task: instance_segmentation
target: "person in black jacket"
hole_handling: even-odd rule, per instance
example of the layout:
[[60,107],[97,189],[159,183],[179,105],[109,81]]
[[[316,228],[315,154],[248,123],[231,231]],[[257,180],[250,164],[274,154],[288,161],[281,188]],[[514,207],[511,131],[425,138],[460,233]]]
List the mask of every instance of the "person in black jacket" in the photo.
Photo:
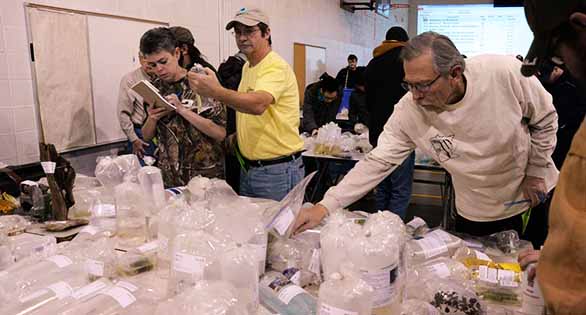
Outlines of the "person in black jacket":
[[552,96],[554,105],[558,115],[558,129],[556,135],[557,139],[556,148],[552,154],[552,158],[557,168],[561,169],[564,161],[570,149],[571,144],[574,137],[585,117],[586,111],[586,96],[578,87],[578,83],[563,66],[559,66],[550,61],[544,62],[537,77],[542,83],[544,87]]
[[207,61],[204,58],[202,54],[199,49],[195,45],[195,40],[191,32],[186,28],[179,26],[175,26],[169,28],[173,34],[176,39],[180,49],[181,55],[179,60],[179,64],[184,68],[188,70],[192,68],[195,63],[199,64],[204,67],[210,68],[215,72],[217,72],[215,68]]
[[[247,60],[246,55],[239,51],[235,56],[231,56],[219,66],[217,74],[223,87],[237,91],[241,80],[242,68]],[[239,191],[240,175],[240,165],[235,155],[231,152],[227,152],[225,156],[225,175],[227,183],[237,192]],[[226,130],[228,136],[235,134],[236,130],[236,114],[234,109],[227,107],[227,119]]]
[[[369,139],[372,145],[376,147],[378,138],[393,111],[394,106],[406,92],[401,86],[404,75],[403,65],[399,55],[408,38],[406,31],[400,27],[391,27],[386,34],[386,40],[373,50],[373,58],[368,64],[365,71],[367,110],[369,114]],[[376,210],[390,210],[405,219],[407,209],[411,194],[415,156],[413,152],[401,166],[378,185],[375,190]]]

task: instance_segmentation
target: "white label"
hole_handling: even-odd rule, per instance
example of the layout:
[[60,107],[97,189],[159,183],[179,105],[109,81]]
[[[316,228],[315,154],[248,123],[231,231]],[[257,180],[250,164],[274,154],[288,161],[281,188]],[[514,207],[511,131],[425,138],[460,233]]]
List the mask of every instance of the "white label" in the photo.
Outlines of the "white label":
[[477,259],[487,261],[492,261],[489,257],[489,256],[477,250],[474,250],[475,254]]
[[290,279],[290,281],[296,285],[300,286],[301,271],[297,271]]
[[72,297],[78,300],[84,298],[88,296],[96,293],[101,290],[102,290],[107,287],[107,284],[100,280],[99,280],[83,287],[76,291],[72,294]]
[[317,275],[320,276],[320,250],[318,249],[313,249],[313,252],[311,257],[309,266],[308,268],[310,272],[312,272]]
[[434,257],[442,254],[448,251],[446,244],[440,239],[428,235],[422,239],[415,240],[419,245],[422,249],[424,256],[428,258]]
[[69,296],[73,293],[73,290],[70,285],[65,282],[61,281],[48,286],[48,289],[52,290],[55,294],[58,299],[62,299]]
[[446,243],[448,243],[452,241],[452,238],[450,234],[442,230],[434,230],[426,235],[426,237],[432,237],[437,238],[441,240]]
[[294,220],[294,215],[290,207],[286,207],[278,216],[275,220],[273,224],[273,226],[282,237],[286,232],[289,227]]
[[367,283],[374,289],[373,298],[373,307],[381,307],[390,304],[392,299],[395,293],[395,275],[392,276],[391,273],[396,272],[393,267],[389,266],[389,267],[374,271],[361,271],[362,279]]
[[414,217],[414,219],[410,221],[407,225],[415,230],[421,227],[426,225],[426,222],[422,219],[419,217]]
[[87,259],[86,262],[86,271],[91,275],[100,277],[104,276],[104,262],[91,259]]
[[93,236],[94,235],[98,233],[99,231],[96,227],[92,226],[86,226],[79,232],[82,233],[87,233]]
[[134,292],[138,290],[138,287],[131,283],[124,281],[119,281],[115,284],[118,286],[126,289],[131,292]]
[[99,204],[93,206],[91,212],[94,216],[103,217],[112,217],[116,215],[115,205],[111,204]]
[[498,281],[497,282],[497,277],[498,273],[496,269],[487,267],[488,266],[479,266],[479,279],[487,282],[496,284]]
[[61,255],[55,255],[57,256],[53,256],[46,259],[56,264],[59,268],[63,268],[72,264],[73,263],[71,259],[69,257]]
[[43,169],[46,174],[54,174],[56,166],[56,164],[55,162],[47,161],[42,161],[41,164]]
[[27,302],[35,299],[48,293],[49,293],[49,290],[45,289],[43,289],[34,292],[26,296],[19,298],[19,301],[22,303],[27,303]]
[[511,287],[515,288],[519,286],[519,285],[515,280],[515,272],[510,270],[505,270],[499,269],[498,271],[497,278],[499,282],[500,285],[506,287]]
[[320,304],[320,305],[318,314],[323,315],[356,315],[360,314],[358,312],[346,310],[334,307],[330,305],[323,303]]
[[137,247],[137,250],[142,253],[150,252],[159,248],[159,242],[156,240],[155,240]]
[[123,309],[130,305],[136,301],[136,298],[128,291],[127,290],[117,286],[115,286],[104,292],[104,294],[109,296],[116,300],[120,305]]
[[198,276],[200,279],[203,275],[205,264],[205,258],[181,253],[176,253],[174,256],[173,266],[174,270]]
[[306,293],[306,291],[300,287],[296,285],[288,285],[279,291],[277,297],[284,303],[288,305],[293,298],[302,293]]
[[445,278],[449,277],[451,273],[448,267],[445,263],[439,263],[437,264],[436,264],[428,266],[428,270],[429,270],[441,278]]

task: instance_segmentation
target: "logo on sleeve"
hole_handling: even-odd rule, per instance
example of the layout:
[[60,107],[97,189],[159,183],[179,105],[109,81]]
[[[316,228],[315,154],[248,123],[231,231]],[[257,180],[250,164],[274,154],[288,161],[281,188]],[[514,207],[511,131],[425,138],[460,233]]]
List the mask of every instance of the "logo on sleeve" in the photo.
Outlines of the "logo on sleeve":
[[436,135],[436,136],[430,139],[431,145],[436,155],[439,162],[444,162],[454,158],[458,158],[460,156],[456,152],[456,147],[454,143],[454,135],[444,136],[440,135]]

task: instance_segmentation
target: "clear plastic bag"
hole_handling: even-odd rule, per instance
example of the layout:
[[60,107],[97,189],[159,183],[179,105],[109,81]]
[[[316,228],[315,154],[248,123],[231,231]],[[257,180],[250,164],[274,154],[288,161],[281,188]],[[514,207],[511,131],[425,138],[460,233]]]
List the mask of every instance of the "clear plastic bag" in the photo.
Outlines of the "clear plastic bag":
[[445,257],[441,257],[412,267],[407,271],[404,295],[407,298],[421,300],[431,302],[436,291],[434,283],[438,281],[452,281],[459,284],[464,288],[468,290],[473,290],[474,286],[471,280],[472,276],[467,267],[458,261]]
[[440,312],[432,305],[427,302],[418,300],[410,299],[402,302],[401,307],[401,311],[400,315],[440,315]]
[[127,247],[132,247],[137,246],[145,242],[147,238],[146,217],[145,212],[147,202],[144,197],[141,187],[137,184],[126,180],[125,182],[115,187],[116,215],[116,224],[117,236],[121,245]]
[[521,290],[522,272],[520,266],[515,259],[506,259],[506,257],[499,256],[497,262],[487,255],[476,250],[465,247],[458,249],[454,255],[454,259],[463,263],[470,271],[475,284],[475,288],[480,297],[484,299],[503,304],[520,305],[522,293]]
[[406,259],[409,264],[413,265],[418,264],[437,257],[451,257],[457,249],[463,246],[463,243],[461,239],[440,229],[436,229],[426,234],[422,238],[409,241],[406,244]]
[[178,295],[168,299],[158,304],[155,313],[157,315],[182,314],[215,315],[221,314],[224,315],[255,315],[249,314],[245,311],[246,309],[237,298],[238,294],[236,288],[226,281],[200,281],[192,287]]
[[0,233],[4,233],[11,236],[23,233],[30,224],[30,222],[23,217],[19,215],[2,215],[0,218]]
[[275,207],[271,207],[265,210],[263,214],[263,219],[266,229],[270,231],[274,236],[278,237],[289,238],[293,232],[293,226],[302,206],[304,200],[306,187],[317,172],[316,171],[308,175],[293,188]]
[[276,313],[283,315],[314,315],[316,312],[316,298],[311,295],[306,291],[297,285],[293,284],[288,278],[281,273],[273,271],[269,271],[264,275],[260,281],[259,286],[260,299],[261,303]]
[[[312,283],[317,284],[321,283],[321,278],[319,266],[319,249],[315,248],[309,243],[305,241],[297,239],[276,239],[269,245],[268,258],[268,263],[271,269],[285,274],[293,283],[302,287]],[[317,261],[314,256],[316,251],[318,252]]]
[[40,258],[45,258],[55,254],[56,250],[56,241],[55,237],[49,235],[45,236],[24,233],[10,238],[14,262],[17,262],[32,255],[34,255]]
[[361,226],[358,225],[349,220],[341,213],[336,212],[330,216],[321,231],[320,243],[321,247],[321,259],[324,276],[326,279],[331,273],[339,272],[341,263],[348,260],[346,249],[352,239],[361,233]]
[[140,163],[136,155],[132,154],[125,155],[114,157],[107,156],[103,157],[98,157],[95,172],[96,177],[103,186],[110,190],[114,188],[115,186],[123,183],[125,178],[133,182],[136,182],[136,178],[139,170],[141,168]]
[[345,314],[368,315],[372,315],[372,298],[373,288],[369,286],[366,282],[362,280],[360,274],[354,270],[351,264],[346,263],[342,265],[340,273],[332,273],[320,287],[318,301],[318,314],[324,315],[331,314]]
[[317,135],[314,142],[314,153],[324,155],[336,155],[342,152],[342,149],[340,144],[342,136],[341,129],[337,124],[331,122],[319,128]]
[[168,296],[173,296],[187,290],[195,285],[198,281],[206,279],[221,279],[220,274],[220,266],[217,258],[224,250],[225,244],[222,243],[212,235],[201,230],[182,232],[175,237],[173,247],[173,255],[171,263],[171,268],[168,283]]
[[257,314],[259,304],[258,269],[258,264],[255,255],[255,251],[254,247],[247,244],[242,245],[232,244],[218,257],[220,268],[221,280],[229,282],[237,289],[237,299],[245,305],[246,309],[249,314]]

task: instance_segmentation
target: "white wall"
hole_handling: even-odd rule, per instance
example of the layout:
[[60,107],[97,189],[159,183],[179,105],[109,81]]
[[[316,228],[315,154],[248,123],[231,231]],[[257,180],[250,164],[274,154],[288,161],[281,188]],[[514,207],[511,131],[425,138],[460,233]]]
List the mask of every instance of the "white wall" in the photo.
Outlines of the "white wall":
[[[39,0],[30,2],[74,9],[157,20],[187,27],[194,33],[196,44],[212,64],[217,65],[237,50],[230,32],[224,31],[224,26],[237,10],[244,6],[253,6],[263,9],[270,17],[273,42],[273,49],[283,56],[288,62],[293,63],[293,43],[296,42],[326,47],[327,57],[327,71],[334,76],[346,63],[347,54],[353,53],[359,57],[359,65],[365,65],[371,57],[371,51],[382,40],[387,29],[395,25],[407,26],[407,9],[396,9],[388,19],[371,12],[358,11],[354,14],[339,8],[339,0],[142,0]],[[23,164],[38,161],[38,130],[27,40],[23,0],[0,0],[0,160],[10,165]],[[393,3],[407,3],[407,0],[400,0]]]

